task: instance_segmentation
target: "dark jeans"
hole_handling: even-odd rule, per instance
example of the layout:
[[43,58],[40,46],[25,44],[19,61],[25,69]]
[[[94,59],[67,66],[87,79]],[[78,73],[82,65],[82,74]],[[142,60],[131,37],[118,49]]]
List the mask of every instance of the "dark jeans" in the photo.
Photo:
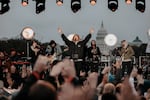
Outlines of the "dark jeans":
[[122,76],[123,78],[126,71],[128,76],[129,74],[130,76],[130,74],[133,68],[132,61],[128,61],[126,62],[122,62]]
[[79,78],[80,74],[80,71],[85,71],[84,66],[84,62],[82,61],[75,61],[75,66],[76,74]]

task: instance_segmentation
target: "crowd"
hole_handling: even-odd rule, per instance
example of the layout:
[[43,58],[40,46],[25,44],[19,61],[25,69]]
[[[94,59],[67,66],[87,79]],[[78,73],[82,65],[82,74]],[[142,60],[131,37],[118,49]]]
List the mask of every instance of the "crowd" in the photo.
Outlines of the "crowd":
[[[110,66],[106,66],[100,70],[99,67],[100,58],[101,54],[100,50],[96,45],[96,41],[94,40],[91,41],[91,46],[86,48],[86,43],[90,40],[93,29],[90,30],[88,35],[82,41],[79,36],[80,35],[75,34],[72,41],[68,40],[64,34],[61,28],[57,29],[61,34],[62,39],[63,39],[67,46],[68,53],[67,57],[62,58],[62,54],[63,52],[57,43],[53,39],[49,44],[46,49],[44,54],[40,52],[40,46],[34,41],[30,48],[30,52],[32,59],[28,62],[20,62],[20,57],[14,49],[12,49],[10,55],[8,55],[4,52],[0,52],[0,100],[150,100],[150,80],[144,79],[143,76],[143,69],[139,66],[134,66],[132,63],[132,56],[134,55],[134,51],[132,49],[127,43],[124,39],[121,43],[121,47],[117,53],[120,54],[120,58],[115,59],[115,60]],[[85,59],[85,55],[89,54],[87,58],[90,64],[86,64]],[[10,93],[11,90],[15,90]]]

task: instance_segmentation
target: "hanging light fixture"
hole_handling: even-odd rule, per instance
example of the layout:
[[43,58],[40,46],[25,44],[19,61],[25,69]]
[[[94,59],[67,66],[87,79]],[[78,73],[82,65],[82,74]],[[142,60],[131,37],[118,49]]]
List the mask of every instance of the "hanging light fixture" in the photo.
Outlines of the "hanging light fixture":
[[93,6],[96,4],[97,0],[90,0],[90,4]]
[[115,12],[118,8],[118,0],[108,0],[108,8],[113,12]]
[[146,4],[145,6],[145,0],[136,0],[136,9],[141,12],[144,13],[145,9]]
[[45,10],[45,0],[36,0],[36,14],[38,14]]
[[0,3],[1,1],[1,5],[0,14],[3,14],[9,11],[10,7],[9,6],[9,2],[11,1],[7,0],[1,0]]
[[71,0],[71,8],[74,13],[78,12],[81,8],[81,0]]
[[59,6],[61,6],[63,4],[63,0],[56,0],[56,4]]
[[22,0],[21,4],[22,2],[22,6],[27,6],[28,4],[28,0]]
[[131,4],[132,2],[132,0],[125,0],[126,4]]

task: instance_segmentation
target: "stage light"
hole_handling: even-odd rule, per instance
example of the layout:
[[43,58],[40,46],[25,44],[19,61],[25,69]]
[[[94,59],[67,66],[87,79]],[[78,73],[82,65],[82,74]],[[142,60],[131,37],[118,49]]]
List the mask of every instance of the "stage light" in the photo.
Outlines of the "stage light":
[[22,6],[27,6],[28,4],[28,0],[22,0],[21,4],[22,2]]
[[118,8],[118,0],[108,0],[108,8],[113,12],[115,12]]
[[115,46],[117,42],[117,37],[113,34],[109,34],[105,36],[104,41],[105,42],[107,46]]
[[93,6],[96,4],[97,0],[90,0],[90,4]]
[[27,58],[30,59],[29,54],[30,56],[29,52],[30,54],[29,50],[30,46],[29,48],[29,40],[32,40],[35,35],[35,34],[32,28],[30,27],[27,27],[23,28],[23,29],[21,33],[21,36],[25,39],[27,40],[27,47],[26,45],[27,49]]
[[56,0],[56,4],[59,6],[61,6],[63,4],[63,0]]
[[148,36],[150,36],[150,28],[148,31]]
[[145,0],[136,0],[136,9],[141,12],[143,13],[145,10]]
[[27,40],[31,40],[34,36],[35,34],[32,28],[30,27],[26,27],[22,30],[21,34],[23,38]]
[[36,0],[36,14],[38,14],[45,10],[45,0]]
[[0,14],[3,14],[9,11],[10,7],[9,6],[9,2],[11,1],[7,0],[1,0],[0,3],[1,1],[1,5]]
[[132,0],[125,0],[126,4],[131,4],[132,2]]
[[71,0],[71,8],[74,13],[78,12],[81,8],[81,0]]
[[72,41],[73,37],[75,34],[70,34],[66,37],[71,41]]

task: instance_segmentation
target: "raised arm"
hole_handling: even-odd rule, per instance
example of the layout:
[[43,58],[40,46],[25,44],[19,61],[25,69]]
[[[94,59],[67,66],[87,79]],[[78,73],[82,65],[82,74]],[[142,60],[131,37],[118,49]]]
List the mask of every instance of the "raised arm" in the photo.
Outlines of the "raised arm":
[[88,41],[89,41],[92,35],[93,32],[94,34],[94,30],[95,29],[91,28],[88,35],[87,35],[83,41],[85,45]]
[[62,38],[66,45],[70,45],[71,41],[65,36],[61,28],[58,28],[58,32],[60,33]]

